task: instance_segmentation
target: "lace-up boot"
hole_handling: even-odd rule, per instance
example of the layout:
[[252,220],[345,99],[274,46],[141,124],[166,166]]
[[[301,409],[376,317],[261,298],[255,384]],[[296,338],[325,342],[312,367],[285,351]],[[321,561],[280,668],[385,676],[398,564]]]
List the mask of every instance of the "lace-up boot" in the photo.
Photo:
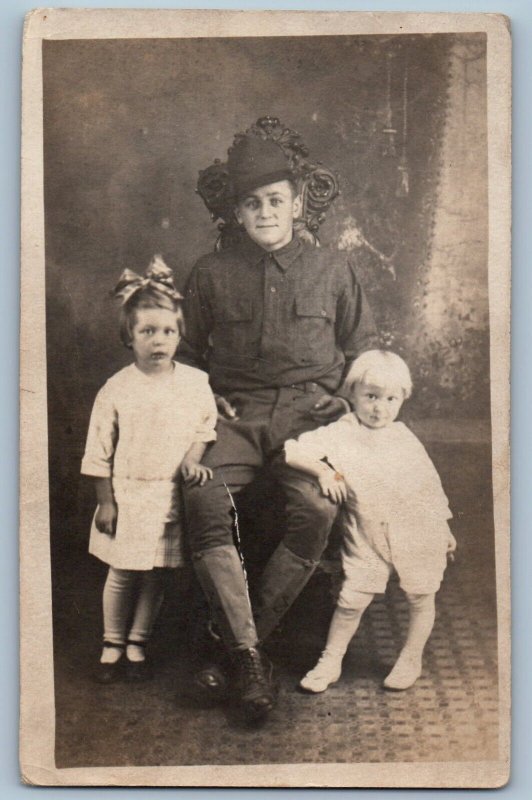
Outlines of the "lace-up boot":
[[266,716],[273,708],[275,701],[275,693],[272,680],[273,668],[268,658],[255,647],[235,652],[235,658],[237,669],[237,683],[240,701],[246,716],[249,720],[257,720]]

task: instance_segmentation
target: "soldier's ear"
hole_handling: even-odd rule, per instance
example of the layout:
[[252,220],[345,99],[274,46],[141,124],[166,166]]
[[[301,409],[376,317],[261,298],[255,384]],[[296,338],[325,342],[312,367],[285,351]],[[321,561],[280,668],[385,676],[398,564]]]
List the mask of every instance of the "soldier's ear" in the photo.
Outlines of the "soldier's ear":
[[302,199],[301,194],[299,194],[293,198],[293,217],[297,219],[300,215],[302,210]]

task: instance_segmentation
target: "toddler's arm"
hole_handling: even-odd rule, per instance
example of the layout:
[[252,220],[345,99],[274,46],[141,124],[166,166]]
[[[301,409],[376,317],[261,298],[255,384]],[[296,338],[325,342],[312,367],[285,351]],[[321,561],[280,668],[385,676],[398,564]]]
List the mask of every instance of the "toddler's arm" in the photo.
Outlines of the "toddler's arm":
[[295,440],[288,440],[284,445],[286,463],[293,468],[314,476],[317,480],[322,494],[335,503],[341,503],[345,501],[347,496],[346,486],[342,475],[334,470],[326,463]]
[[117,506],[114,497],[111,478],[96,477],[95,480],[96,493],[98,506],[95,517],[95,525],[100,532],[110,535],[114,535],[116,526],[117,514]]
[[212,479],[213,475],[212,470],[200,463],[207,446],[208,442],[194,442],[187,451],[181,465],[181,471],[184,481],[187,486],[192,486],[198,484],[202,486],[210,479]]

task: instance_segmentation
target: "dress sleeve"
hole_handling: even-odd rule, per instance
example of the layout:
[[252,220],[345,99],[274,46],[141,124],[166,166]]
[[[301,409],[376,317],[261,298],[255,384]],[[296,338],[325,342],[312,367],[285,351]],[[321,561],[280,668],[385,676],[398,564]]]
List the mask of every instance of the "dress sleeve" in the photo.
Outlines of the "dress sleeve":
[[118,414],[107,383],[97,394],[91,415],[85,451],[81,466],[81,473],[87,475],[106,478],[112,476],[112,466],[115,449],[118,438]]
[[194,441],[207,443],[216,440],[216,433],[215,428],[217,420],[217,409],[213,393],[206,378],[198,389],[198,403],[201,407],[200,411],[199,420],[196,427]]

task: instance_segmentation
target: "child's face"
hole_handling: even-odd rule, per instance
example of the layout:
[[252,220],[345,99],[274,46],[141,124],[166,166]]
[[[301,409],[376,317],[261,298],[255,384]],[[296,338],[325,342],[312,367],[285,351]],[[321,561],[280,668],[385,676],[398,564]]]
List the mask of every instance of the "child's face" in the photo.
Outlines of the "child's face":
[[238,203],[235,213],[240,224],[242,224],[253,241],[268,252],[279,249],[291,241],[293,234],[293,221],[299,215],[301,208],[301,200],[299,196],[294,197],[293,189],[288,180],[282,180],[253,190]]
[[356,414],[361,423],[370,428],[376,429],[383,428],[392,423],[396,418],[404,400],[404,392],[401,387],[392,385],[387,386],[373,383],[364,383],[356,382],[353,391],[353,402]]
[[177,321],[177,315],[169,309],[157,308],[139,309],[135,312],[135,321],[132,327],[132,336],[131,343],[137,365],[144,373],[160,373],[171,369],[173,357],[180,339]]

